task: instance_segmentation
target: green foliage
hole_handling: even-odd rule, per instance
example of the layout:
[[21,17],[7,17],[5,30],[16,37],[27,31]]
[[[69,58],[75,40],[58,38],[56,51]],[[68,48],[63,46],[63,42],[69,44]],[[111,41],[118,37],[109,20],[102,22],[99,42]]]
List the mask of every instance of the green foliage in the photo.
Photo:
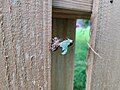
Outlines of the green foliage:
[[85,25],[86,26],[76,28],[76,46],[75,59],[75,63],[74,67],[75,65],[74,72],[74,90],[85,90],[86,76],[86,62],[88,51],[88,46],[86,42],[89,41],[90,37],[89,33],[90,31],[89,21],[88,20],[84,21]]

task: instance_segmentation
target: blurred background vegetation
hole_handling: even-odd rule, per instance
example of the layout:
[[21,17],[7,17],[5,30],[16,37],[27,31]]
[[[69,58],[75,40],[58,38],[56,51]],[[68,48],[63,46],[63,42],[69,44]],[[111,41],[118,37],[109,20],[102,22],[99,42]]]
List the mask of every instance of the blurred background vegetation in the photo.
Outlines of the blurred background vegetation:
[[75,48],[75,58],[74,73],[74,90],[85,90],[86,78],[86,61],[88,53],[88,49],[87,40],[89,43],[90,37],[90,21],[88,20],[84,20],[78,19],[76,25],[76,41],[75,45],[76,43]]

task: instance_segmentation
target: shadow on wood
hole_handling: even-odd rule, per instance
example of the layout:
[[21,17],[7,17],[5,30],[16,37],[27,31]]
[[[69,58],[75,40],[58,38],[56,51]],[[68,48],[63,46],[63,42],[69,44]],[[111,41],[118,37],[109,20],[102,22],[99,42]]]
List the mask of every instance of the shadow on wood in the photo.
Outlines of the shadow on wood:
[[[74,44],[70,47],[69,48],[67,55],[61,55],[61,50],[60,48],[56,51],[52,53],[52,90],[73,90],[73,81],[74,75],[73,77],[74,73],[74,52],[75,48],[74,47],[75,45]],[[53,27],[52,36],[54,37],[56,36],[63,39],[66,39],[67,37],[73,40],[75,40],[75,30],[76,20],[74,19],[53,19]]]

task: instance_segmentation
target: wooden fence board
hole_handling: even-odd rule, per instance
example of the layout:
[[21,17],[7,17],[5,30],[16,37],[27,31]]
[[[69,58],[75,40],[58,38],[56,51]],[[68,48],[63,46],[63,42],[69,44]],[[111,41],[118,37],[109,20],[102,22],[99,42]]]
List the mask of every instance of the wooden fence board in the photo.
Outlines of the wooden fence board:
[[91,65],[88,68],[87,74],[92,74],[87,76],[90,79],[86,79],[91,81],[87,82],[88,86],[86,90],[120,90],[120,64],[119,66],[120,60],[120,29],[119,31],[120,25],[120,9],[119,11],[120,5],[120,0],[113,0],[113,3],[110,2],[110,0],[94,0],[94,5],[95,7],[97,2],[97,8],[94,7],[93,10],[93,16],[95,17],[91,17],[92,25],[92,33],[94,33],[92,36],[91,45],[97,53],[101,55],[102,58],[100,58],[96,55],[90,50],[90,54],[88,61],[88,66]]
[[0,63],[0,90],[51,90],[51,79],[50,79],[51,58],[49,50],[49,42],[51,38],[51,27],[52,1],[50,0],[0,0]]
[[[73,90],[73,86],[74,70],[74,56],[75,44],[73,44],[70,48],[69,46],[69,50],[67,54],[68,55],[61,55],[61,48],[60,48],[56,51],[52,53],[52,64],[51,62],[52,70],[52,90]],[[62,39],[66,39],[67,37],[75,41],[75,30],[76,20],[74,19],[59,19],[54,18],[53,21],[53,33],[52,31],[53,35],[51,36],[56,37],[58,37]]]
[[53,13],[52,11],[53,15],[52,14],[53,18],[62,18],[66,19],[64,18],[75,19],[79,19],[77,18],[82,19],[90,19],[91,13],[92,12],[79,11],[75,10],[77,11],[73,10],[63,9],[57,8],[53,8]]
[[74,11],[78,10],[76,11],[82,11],[91,12],[92,10],[92,0],[53,0],[53,7],[58,8],[72,10],[76,10]]

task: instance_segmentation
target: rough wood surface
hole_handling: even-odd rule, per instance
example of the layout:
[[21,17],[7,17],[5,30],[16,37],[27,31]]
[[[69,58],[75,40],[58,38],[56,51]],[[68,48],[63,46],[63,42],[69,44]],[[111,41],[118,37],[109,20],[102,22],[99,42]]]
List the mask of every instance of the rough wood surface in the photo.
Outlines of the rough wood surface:
[[[61,48],[60,48],[56,51],[52,53],[52,64],[51,62],[52,70],[52,89],[50,90],[73,90],[73,86],[74,70],[74,54],[75,46],[74,44],[70,47],[69,48],[68,54],[64,56],[62,55],[61,54]],[[75,30],[76,20],[74,19],[53,19],[53,33],[52,31],[53,35],[51,36],[55,37],[56,36],[63,39],[66,39],[67,37],[73,40],[75,40]]]
[[[95,45],[96,33],[97,29],[98,17],[98,12],[99,4],[99,0],[94,0],[93,5],[92,13],[91,16],[90,20],[91,26],[91,38],[90,43],[93,49],[94,47],[95,49]],[[92,90],[91,87],[92,82],[91,84],[92,73],[93,65],[94,57],[94,53],[89,47],[89,51],[87,63],[87,68],[86,72],[87,76],[86,85],[86,90]]]
[[92,0],[53,0],[53,7],[57,8],[66,9],[73,10],[82,11],[91,12],[92,10]]
[[51,61],[49,49],[49,42],[51,38],[51,17],[52,1],[50,0],[0,0],[0,90],[51,90],[50,86],[50,65]]
[[64,18],[75,19],[79,19],[77,18],[82,19],[90,19],[91,13],[91,12],[80,11],[74,10],[63,9],[57,8],[53,8],[52,12],[53,11],[52,13],[54,14],[52,14],[53,18]]
[[[90,54],[90,58],[91,62],[88,64],[91,64],[92,68],[91,72],[91,84],[89,85],[90,87],[86,90],[120,90],[120,64],[120,29],[119,31],[120,25],[120,5],[120,0],[113,0],[113,3],[110,3],[110,0],[94,0],[94,5],[96,1],[97,2],[100,2],[98,3],[98,7],[97,11],[99,12],[94,11],[92,12],[98,16],[94,18],[96,19],[93,19],[94,26],[91,27],[94,27],[93,32],[95,33],[96,31],[96,35],[94,37],[93,35],[93,40],[95,40],[95,43],[91,43],[96,51],[102,56],[102,59],[95,55],[94,56]],[[89,52],[92,53],[92,51]]]

